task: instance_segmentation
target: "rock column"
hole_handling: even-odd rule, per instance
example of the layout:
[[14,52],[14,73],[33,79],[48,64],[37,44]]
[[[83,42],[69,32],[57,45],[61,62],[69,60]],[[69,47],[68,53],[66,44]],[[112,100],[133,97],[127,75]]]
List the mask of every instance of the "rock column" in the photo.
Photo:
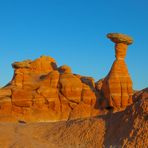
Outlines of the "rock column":
[[103,82],[102,90],[104,97],[106,101],[107,102],[106,107],[121,108],[123,108],[127,106],[132,103],[132,98],[133,92],[132,85],[132,81],[128,72],[128,70],[125,62],[124,59],[126,55],[127,48],[129,44],[132,44],[132,38],[129,37],[129,36],[117,33],[111,33],[106,36],[109,38],[115,43],[115,55],[116,59],[113,64],[109,73],[106,77]]

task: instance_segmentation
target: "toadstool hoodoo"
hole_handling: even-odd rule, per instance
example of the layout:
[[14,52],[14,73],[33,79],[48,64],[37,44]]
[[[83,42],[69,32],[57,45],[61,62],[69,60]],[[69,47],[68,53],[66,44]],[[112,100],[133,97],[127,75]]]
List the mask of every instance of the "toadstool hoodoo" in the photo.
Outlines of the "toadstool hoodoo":
[[132,98],[133,92],[132,85],[132,81],[128,72],[128,70],[125,62],[124,59],[125,58],[128,45],[132,44],[133,40],[132,38],[126,35],[118,33],[110,33],[106,35],[109,39],[115,43],[115,55],[116,59],[113,64],[110,71],[106,77],[103,82],[102,90],[104,97],[106,101],[107,102],[106,107],[121,108],[123,108],[127,106],[132,103]]

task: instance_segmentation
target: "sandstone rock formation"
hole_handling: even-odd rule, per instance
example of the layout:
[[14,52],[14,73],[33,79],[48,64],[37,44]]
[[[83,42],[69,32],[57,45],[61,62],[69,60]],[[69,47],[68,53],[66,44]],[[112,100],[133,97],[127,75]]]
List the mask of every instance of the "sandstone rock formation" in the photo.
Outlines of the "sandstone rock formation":
[[126,148],[147,148],[148,146],[148,88],[147,88],[139,92],[136,92],[135,97],[135,103],[125,109],[124,111],[95,117],[91,117],[84,119],[79,119],[66,121],[62,121],[53,123],[46,122],[26,123],[21,121],[17,123],[0,122],[0,148],[11,148],[9,147],[17,148],[23,148],[21,147],[30,148],[89,148],[119,148],[121,147]]
[[132,103],[132,97],[133,93],[132,86],[132,81],[128,72],[128,70],[125,62],[124,59],[126,55],[127,47],[130,44],[132,44],[132,38],[126,35],[115,33],[111,33],[106,36],[109,38],[115,43],[115,54],[116,60],[115,60],[109,73],[106,77],[103,82],[102,89],[103,94],[105,99],[106,99],[107,104],[105,105],[108,107],[121,108],[121,107],[123,108],[127,106]]
[[[94,80],[91,78],[78,75],[72,73],[72,71],[70,67],[66,65],[60,66],[62,67],[57,67],[56,61],[52,57],[42,56],[34,61],[30,60],[26,60],[21,62],[16,62],[11,65],[14,69],[14,76],[11,82],[6,86],[0,90],[0,116],[3,117],[4,115],[6,120],[15,120],[36,121],[53,120],[51,121],[61,120],[65,120],[98,115],[100,113],[97,106],[98,98],[99,100],[99,95],[95,88]],[[1,120],[5,118],[0,118]]]
[[[0,121],[5,121],[0,123],[0,147],[33,147],[31,148],[37,147],[41,148],[44,147],[57,148],[74,147],[87,148],[94,147],[92,148],[103,147],[148,147],[148,87],[140,91],[133,91],[132,86],[132,82],[125,63],[124,59],[126,55],[127,45],[129,45],[133,42],[131,38],[125,35],[116,33],[106,35],[115,43],[115,48],[116,58],[109,73],[106,77],[95,82],[93,78],[74,74],[69,66],[65,65],[58,67],[55,60],[53,58],[46,56],[42,56],[34,61],[28,60],[13,63],[12,66],[14,69],[14,75],[11,81],[4,87],[0,89]],[[61,122],[49,123],[53,121],[59,121]],[[110,110],[110,108],[114,108],[114,110]],[[45,122],[39,122],[41,121],[47,121]]]
[[115,48],[116,55],[116,59],[109,73],[106,78],[100,80],[95,83],[94,79],[91,77],[82,76],[77,74],[73,74],[72,70],[69,66],[65,65],[58,67],[55,60],[53,58],[46,56],[42,56],[34,61],[30,60],[26,60],[21,62],[15,62],[11,65],[14,69],[14,74],[13,78],[8,85],[0,89],[0,120],[14,120],[37,121],[45,121],[50,120],[54,121],[61,120],[66,120],[94,116],[106,113],[107,111],[103,109],[108,107],[119,108],[123,108],[132,103],[132,82],[128,73],[127,67],[124,61],[125,55],[126,57],[127,45],[132,44],[132,39],[125,35],[115,33],[111,34],[108,34],[108,36],[112,41],[116,43]]

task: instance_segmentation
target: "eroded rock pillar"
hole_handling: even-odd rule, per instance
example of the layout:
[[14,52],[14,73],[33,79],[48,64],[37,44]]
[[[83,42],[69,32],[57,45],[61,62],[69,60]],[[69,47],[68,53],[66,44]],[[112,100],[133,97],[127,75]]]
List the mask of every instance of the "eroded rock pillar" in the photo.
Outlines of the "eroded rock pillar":
[[109,73],[106,77],[103,82],[102,90],[104,97],[106,101],[107,102],[106,107],[120,108],[125,107],[132,103],[132,98],[133,92],[132,85],[132,81],[128,72],[127,66],[124,60],[124,59],[126,55],[127,48],[129,44],[132,44],[133,40],[129,36],[117,33],[111,33],[107,35],[108,38],[115,43],[115,56],[116,58],[113,64]]

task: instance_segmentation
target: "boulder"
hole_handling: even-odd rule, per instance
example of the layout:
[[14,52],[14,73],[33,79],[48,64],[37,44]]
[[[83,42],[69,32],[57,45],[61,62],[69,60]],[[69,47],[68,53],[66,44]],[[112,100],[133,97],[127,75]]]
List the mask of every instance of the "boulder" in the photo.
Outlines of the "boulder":
[[21,68],[30,68],[32,60],[25,60],[21,62],[14,62],[12,65],[12,67],[16,69]]
[[43,75],[40,77],[41,83],[40,85],[53,88],[58,88],[58,86],[60,75],[59,71],[55,70],[52,71],[46,75]]
[[83,84],[82,97],[82,101],[86,104],[93,106],[95,105],[97,97],[95,93],[95,89],[94,91],[89,85]]
[[58,68],[58,69],[60,73],[72,73],[72,71],[70,67],[66,65],[64,65]]
[[133,39],[129,36],[124,34],[118,33],[110,33],[106,35],[108,36],[107,37],[112,41],[117,44],[119,43],[123,43],[129,45],[133,43]]
[[59,83],[60,87],[60,91],[62,95],[70,101],[78,103],[81,101],[82,85],[81,80],[77,78],[77,77],[72,74],[70,74],[64,73],[66,74],[61,74],[60,77]]
[[44,74],[45,72],[45,74],[57,69],[56,61],[52,58],[48,56],[41,56],[41,57],[37,59],[32,62],[31,61],[31,66],[30,67],[31,71],[34,71],[35,72]]

